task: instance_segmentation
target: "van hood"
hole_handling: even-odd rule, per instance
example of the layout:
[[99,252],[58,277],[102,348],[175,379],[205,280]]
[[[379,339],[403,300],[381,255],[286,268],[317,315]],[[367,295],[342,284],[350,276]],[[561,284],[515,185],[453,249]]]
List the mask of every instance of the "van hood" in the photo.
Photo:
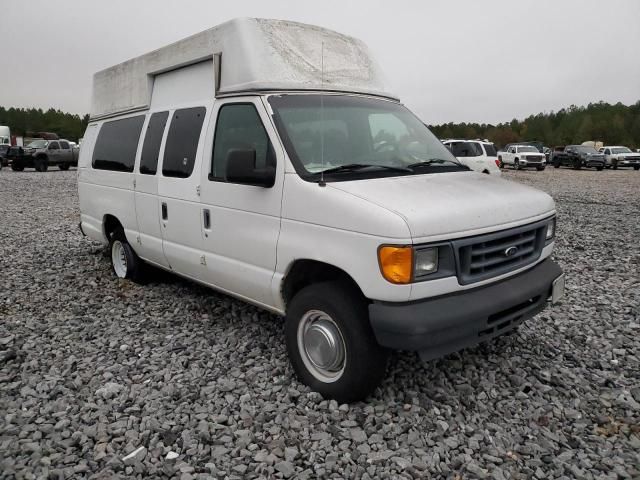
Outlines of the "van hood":
[[555,206],[553,199],[546,193],[519,183],[476,172],[450,172],[445,173],[379,178],[358,181],[332,182],[328,186],[355,196],[399,214],[408,225],[413,241],[436,241],[498,230],[535,221],[553,213]]

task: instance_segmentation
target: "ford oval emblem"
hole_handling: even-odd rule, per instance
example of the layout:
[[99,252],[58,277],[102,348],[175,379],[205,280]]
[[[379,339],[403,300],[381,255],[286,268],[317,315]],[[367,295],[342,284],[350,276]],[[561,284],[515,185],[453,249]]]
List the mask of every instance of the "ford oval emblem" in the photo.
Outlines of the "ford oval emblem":
[[504,250],[504,256],[507,257],[511,257],[515,255],[518,251],[518,247],[515,246],[511,246]]

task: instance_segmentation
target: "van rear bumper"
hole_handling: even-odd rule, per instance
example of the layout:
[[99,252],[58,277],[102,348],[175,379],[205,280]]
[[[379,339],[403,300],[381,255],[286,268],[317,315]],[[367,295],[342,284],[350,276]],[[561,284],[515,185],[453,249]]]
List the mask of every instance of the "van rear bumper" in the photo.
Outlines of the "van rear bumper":
[[556,279],[562,276],[562,269],[554,261],[547,259],[523,273],[489,285],[438,297],[403,303],[374,302],[369,307],[370,322],[379,344],[390,349],[419,351],[422,359],[436,358],[461,349],[472,346],[507,332],[544,309],[552,295]]

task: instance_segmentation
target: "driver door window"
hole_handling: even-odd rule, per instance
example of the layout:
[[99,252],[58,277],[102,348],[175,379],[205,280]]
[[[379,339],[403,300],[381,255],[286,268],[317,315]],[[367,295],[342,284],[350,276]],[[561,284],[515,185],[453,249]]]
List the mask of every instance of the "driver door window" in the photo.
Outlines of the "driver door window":
[[226,104],[221,107],[218,116],[215,133],[211,168],[209,178],[211,180],[222,182],[227,182],[227,168],[229,155],[235,150],[242,150],[251,149],[255,150],[255,168],[263,168],[267,166],[276,166],[275,154],[267,134],[254,105],[250,103],[245,104]]
[[48,147],[49,150],[59,150],[59,144],[56,142],[51,142]]

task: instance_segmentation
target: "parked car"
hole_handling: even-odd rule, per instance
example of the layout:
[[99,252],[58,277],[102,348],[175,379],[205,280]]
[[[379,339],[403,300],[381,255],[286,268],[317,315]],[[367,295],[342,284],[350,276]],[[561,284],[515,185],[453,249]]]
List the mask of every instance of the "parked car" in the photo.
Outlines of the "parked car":
[[[551,256],[554,247],[556,212],[553,199],[543,191],[476,172],[461,164],[422,122],[385,89],[364,43],[335,32],[294,22],[247,18],[231,21],[95,75],[91,118],[84,136],[78,171],[80,229],[88,236],[109,246],[113,271],[118,278],[139,279],[147,262],[285,316],[284,333],[289,358],[300,380],[326,397],[346,402],[364,398],[379,384],[384,374],[390,349],[418,351],[423,360],[438,357],[507,333],[563,295],[564,275]],[[323,59],[307,47],[322,37]],[[290,52],[309,52],[308,57],[291,59]],[[326,83],[318,73],[324,63]],[[229,60],[216,61],[217,53]]]
[[599,149],[600,153],[604,155],[606,168],[611,168],[616,169],[620,167],[632,167],[636,170],[640,170],[640,153],[635,153],[627,147],[623,146],[606,146]]
[[529,145],[525,145],[511,144],[506,150],[498,152],[498,161],[501,168],[505,166],[511,166],[517,170],[529,167],[534,168],[539,171],[544,170],[546,166],[546,157],[544,153],[540,153],[536,147]]
[[49,166],[55,165],[61,170],[67,170],[72,166],[77,166],[78,158],[78,151],[72,147],[68,141],[63,139],[59,140],[51,140],[39,139],[31,142],[25,147],[12,147],[8,152],[7,157],[11,163],[11,168],[15,171],[21,171],[25,168],[35,168],[37,171],[44,172],[48,170]]
[[495,146],[491,142],[487,142],[478,140],[463,140],[449,139],[442,142],[461,163],[476,171],[483,173],[497,175],[501,175],[498,165]]
[[569,166],[575,169],[581,169],[582,167],[595,168],[600,171],[603,170],[605,163],[604,155],[600,153],[592,147],[581,145],[570,145],[565,147],[562,151],[554,150],[553,155],[553,167],[558,168],[561,166]]
[[8,164],[7,154],[11,146],[12,145],[6,144],[0,144],[0,170],[3,166],[7,166]]

